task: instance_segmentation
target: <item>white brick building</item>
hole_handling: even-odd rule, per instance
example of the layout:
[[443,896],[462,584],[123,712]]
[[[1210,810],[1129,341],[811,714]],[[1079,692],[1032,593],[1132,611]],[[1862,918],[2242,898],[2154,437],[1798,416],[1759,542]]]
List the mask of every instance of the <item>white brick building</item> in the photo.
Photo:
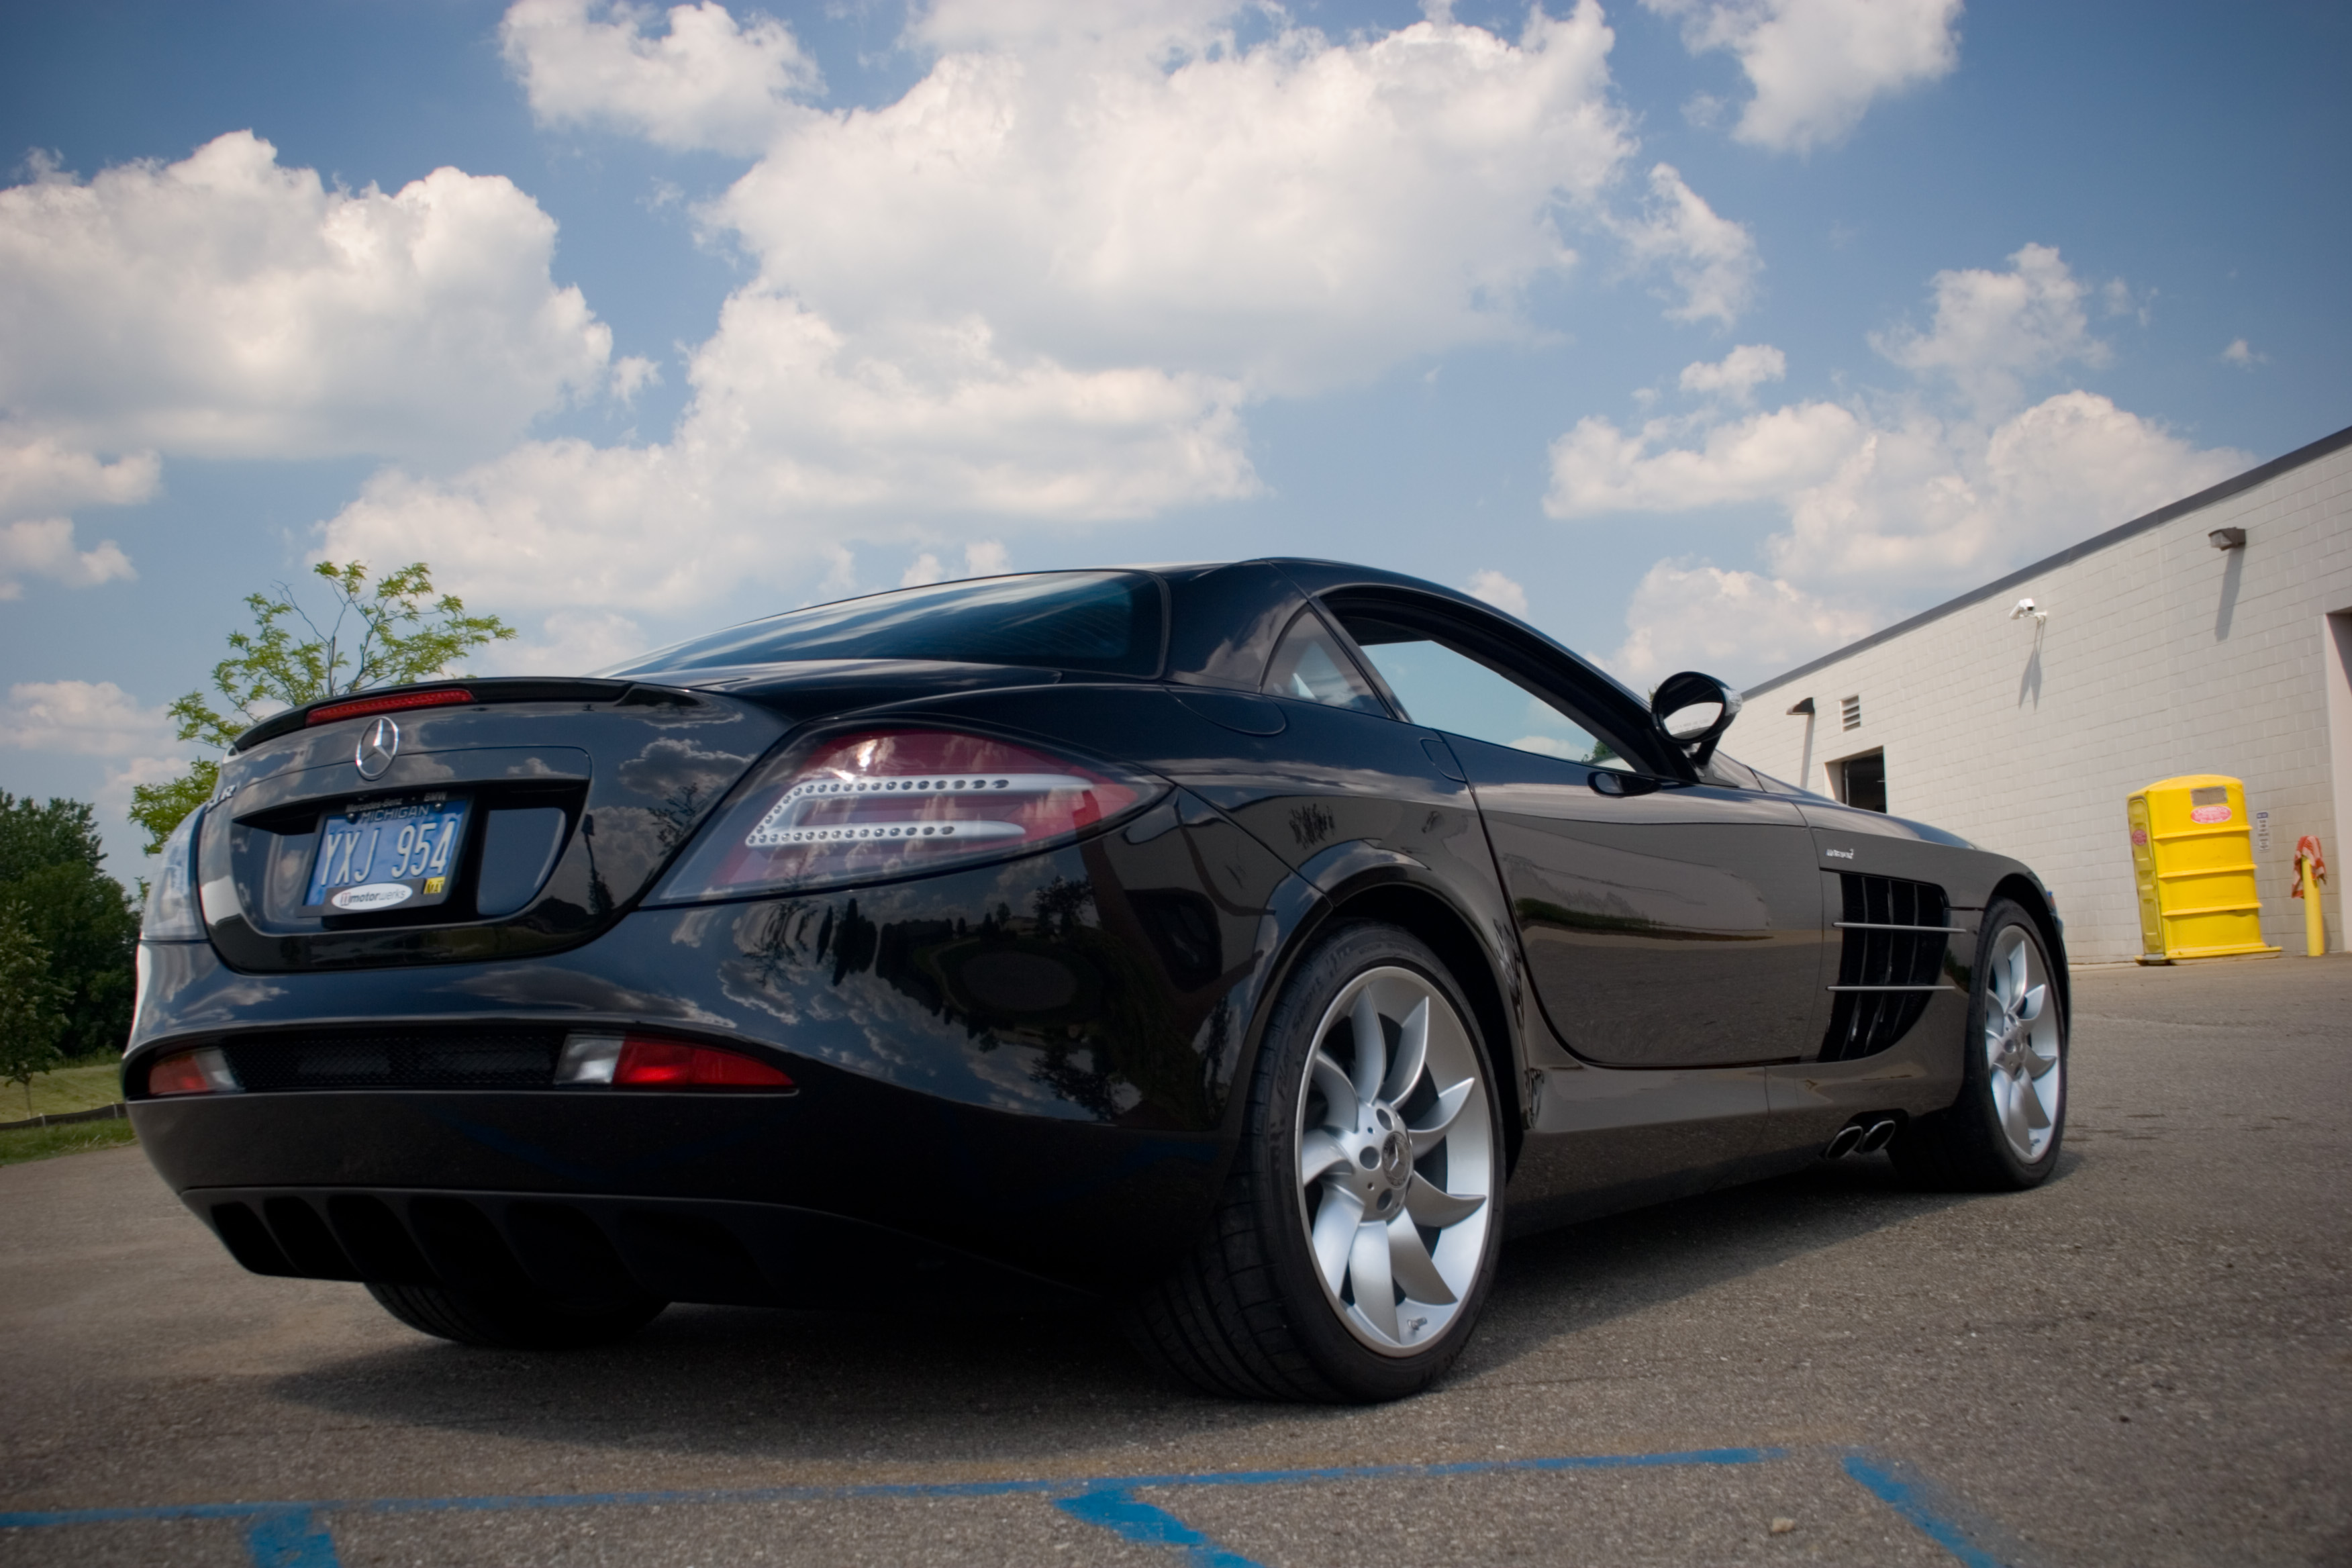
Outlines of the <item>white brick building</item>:
[[[2352,427],[2006,576],[1750,689],[1724,749],[1764,771],[1864,805],[1880,778],[1885,809],[1945,827],[2031,864],[2056,892],[2075,963],[2126,962],[2140,952],[2125,801],[2136,788],[2162,778],[2206,771],[2243,778],[2253,823],[2265,940],[2293,955],[2304,952],[2303,905],[2288,898],[2298,837],[2319,835],[2330,867],[2325,902],[2330,950],[2344,946],[2339,890],[2352,859]],[[2021,597],[2031,597],[2047,620],[2011,617]],[[2210,534],[2242,529],[2242,545],[2220,549]]]

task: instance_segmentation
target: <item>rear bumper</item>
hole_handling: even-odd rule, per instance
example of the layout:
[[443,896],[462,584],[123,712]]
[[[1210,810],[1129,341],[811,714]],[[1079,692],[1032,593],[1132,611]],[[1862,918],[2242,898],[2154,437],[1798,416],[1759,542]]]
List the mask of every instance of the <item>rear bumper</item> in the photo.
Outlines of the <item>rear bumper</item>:
[[[937,1267],[988,1275],[1012,1297],[1051,1286],[1112,1293],[1164,1273],[1192,1243],[1213,1200],[1221,1144],[1215,1134],[1163,1132],[1011,1114],[940,1100],[812,1063],[792,1062],[797,1094],[672,1093],[596,1090],[277,1092],[133,1101],[129,1113],[158,1173],[257,1272],[362,1279],[408,1255],[367,1241],[367,1203],[382,1207],[437,1278],[453,1282],[450,1247],[425,1241],[414,1205],[425,1196],[472,1205],[528,1278],[540,1278],[530,1247],[511,1233],[517,1205],[569,1209],[601,1231],[639,1290],[671,1300],[779,1303],[844,1300],[844,1272],[866,1281],[854,1300],[886,1300]],[[268,1246],[241,1246],[215,1210],[235,1203],[253,1214]],[[660,1241],[691,1232],[734,1262],[719,1268],[687,1262],[695,1245]]]
[[644,1295],[672,1301],[803,1308],[904,1308],[945,1296],[960,1310],[1049,1310],[1084,1304],[1088,1294],[996,1262],[886,1227],[789,1205],[579,1194],[314,1187],[192,1189],[180,1194],[245,1267],[257,1274],[537,1292],[568,1303],[594,1307]]

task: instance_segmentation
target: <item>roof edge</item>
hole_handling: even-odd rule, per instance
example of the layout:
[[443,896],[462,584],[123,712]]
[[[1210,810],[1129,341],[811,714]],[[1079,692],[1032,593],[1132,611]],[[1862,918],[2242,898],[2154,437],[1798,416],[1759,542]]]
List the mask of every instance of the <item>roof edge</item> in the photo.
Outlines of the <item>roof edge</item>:
[[1983,601],[2037,576],[2261,484],[2352,445],[2352,426],[2347,426],[2307,445],[2105,531],[1746,689],[1742,695],[1750,700],[1967,606]]

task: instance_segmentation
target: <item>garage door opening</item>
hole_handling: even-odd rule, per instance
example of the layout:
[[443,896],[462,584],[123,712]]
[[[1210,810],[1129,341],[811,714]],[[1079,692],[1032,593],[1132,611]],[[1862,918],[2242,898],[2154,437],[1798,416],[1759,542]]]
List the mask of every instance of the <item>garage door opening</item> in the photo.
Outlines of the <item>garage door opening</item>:
[[1883,750],[1876,750],[1832,763],[1831,771],[1836,796],[1843,804],[1881,813],[1888,810],[1885,769]]

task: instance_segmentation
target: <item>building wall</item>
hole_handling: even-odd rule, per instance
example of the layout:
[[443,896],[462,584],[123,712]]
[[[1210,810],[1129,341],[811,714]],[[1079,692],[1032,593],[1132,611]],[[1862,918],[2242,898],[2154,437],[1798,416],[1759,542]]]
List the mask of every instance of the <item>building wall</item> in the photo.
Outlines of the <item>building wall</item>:
[[[1883,747],[1890,812],[1948,828],[2030,864],[2056,892],[2075,963],[2129,961],[2140,949],[2126,816],[2126,796],[2157,779],[2207,771],[2244,780],[2249,811],[2268,833],[2255,844],[2265,939],[2295,955],[2304,952],[2303,905],[2288,897],[2297,837],[2318,834],[2331,865],[2325,903],[2332,951],[2344,946],[2340,889],[2352,851],[2352,445],[2332,437],[2333,449],[2176,515],[2038,566],[1895,631],[1753,689],[1723,745],[1742,762],[1827,794],[1834,762]],[[2223,526],[2246,530],[2243,549],[2216,551],[2207,533]],[[2048,620],[2011,620],[2012,605],[2030,595]],[[1861,697],[1861,726],[1842,729],[1840,700]],[[1785,711],[1808,696],[1817,710],[1810,720]]]

